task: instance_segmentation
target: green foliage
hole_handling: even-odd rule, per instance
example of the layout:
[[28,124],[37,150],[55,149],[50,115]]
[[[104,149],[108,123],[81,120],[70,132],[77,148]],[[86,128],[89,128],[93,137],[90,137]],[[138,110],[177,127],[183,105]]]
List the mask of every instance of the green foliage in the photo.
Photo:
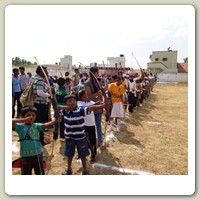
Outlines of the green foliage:
[[24,59],[18,58],[20,57],[14,57],[16,58],[12,58],[12,65],[15,66],[28,66],[33,65],[38,63],[33,63]]
[[183,57],[184,63],[188,63],[188,57],[184,58]]

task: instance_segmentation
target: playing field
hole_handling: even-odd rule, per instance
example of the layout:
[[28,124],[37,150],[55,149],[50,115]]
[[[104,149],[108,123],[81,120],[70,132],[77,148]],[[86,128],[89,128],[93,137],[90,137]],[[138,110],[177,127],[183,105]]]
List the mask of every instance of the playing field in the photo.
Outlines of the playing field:
[[[89,156],[87,165],[89,170],[92,175],[134,174],[138,174],[173,175],[188,175],[188,84],[156,84],[153,91],[148,99],[144,101],[143,106],[136,108],[132,114],[127,112],[125,117],[121,125],[121,132],[116,134],[114,126],[114,132],[106,132],[107,146],[106,150],[98,151],[98,155],[96,161],[93,165],[89,163]],[[47,162],[46,174],[53,175],[58,175],[62,173],[66,167],[66,159],[63,155],[64,146],[64,142],[58,139],[54,144],[52,153],[52,143],[44,147],[44,158]],[[73,161],[73,174],[81,174],[81,165],[80,160],[76,160],[76,155]],[[18,154],[17,150],[19,145],[16,141],[18,139],[15,132],[13,135],[13,160],[17,158]],[[48,140],[49,133],[51,141],[51,133],[54,129],[49,129],[49,132],[45,133]],[[20,174],[20,169],[13,169],[13,174]]]

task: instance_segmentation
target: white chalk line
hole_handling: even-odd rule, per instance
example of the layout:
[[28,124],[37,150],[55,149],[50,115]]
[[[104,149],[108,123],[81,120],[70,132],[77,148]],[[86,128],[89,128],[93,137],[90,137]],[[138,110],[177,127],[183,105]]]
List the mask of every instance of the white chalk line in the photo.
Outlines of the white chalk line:
[[107,165],[100,163],[94,162],[96,163],[92,164],[92,167],[96,167],[105,168],[108,170],[118,171],[119,172],[132,175],[154,175],[154,174],[147,172],[146,172],[135,170],[128,169],[114,166]]
[[154,125],[158,125],[162,124],[162,122],[156,121],[142,121],[142,123],[145,123]]

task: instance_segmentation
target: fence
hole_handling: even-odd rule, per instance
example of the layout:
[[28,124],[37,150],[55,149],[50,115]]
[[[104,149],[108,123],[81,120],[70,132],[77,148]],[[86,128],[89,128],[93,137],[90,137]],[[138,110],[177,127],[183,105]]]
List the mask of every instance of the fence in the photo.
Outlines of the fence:
[[173,73],[175,74],[171,73],[162,73],[158,74],[158,82],[188,82],[188,73]]

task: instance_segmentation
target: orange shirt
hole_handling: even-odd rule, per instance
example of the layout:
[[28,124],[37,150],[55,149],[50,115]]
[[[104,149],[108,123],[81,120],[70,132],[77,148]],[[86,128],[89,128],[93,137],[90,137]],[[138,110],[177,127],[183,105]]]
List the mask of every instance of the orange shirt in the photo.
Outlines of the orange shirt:
[[122,102],[122,95],[125,94],[126,90],[124,86],[123,85],[117,86],[116,83],[111,83],[108,88],[108,90],[111,94],[112,98],[112,101],[113,103]]

